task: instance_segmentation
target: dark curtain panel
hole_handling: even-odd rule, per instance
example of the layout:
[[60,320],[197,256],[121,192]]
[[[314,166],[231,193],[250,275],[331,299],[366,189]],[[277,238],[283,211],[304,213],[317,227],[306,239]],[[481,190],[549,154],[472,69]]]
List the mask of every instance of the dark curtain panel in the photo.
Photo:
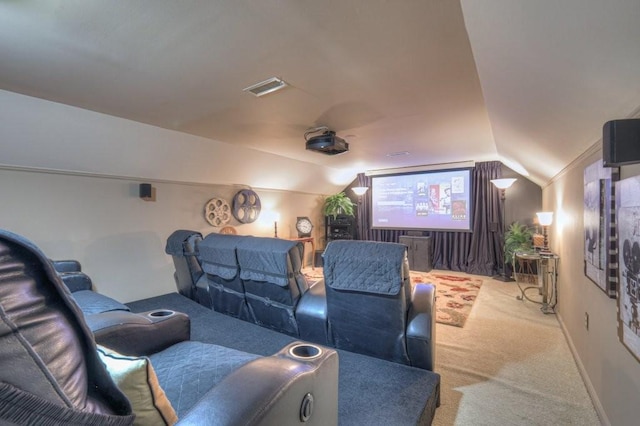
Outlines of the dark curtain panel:
[[[459,271],[475,274],[491,276],[498,273],[501,259],[503,255],[502,232],[504,225],[502,221],[502,206],[499,192],[489,180],[501,178],[501,162],[476,163],[473,175],[473,215],[472,232],[447,232],[433,231],[429,233],[433,240],[433,259],[434,268],[439,269]],[[370,221],[371,197],[367,192],[358,203],[357,227],[359,239],[390,242],[399,242],[399,235],[405,235],[407,231],[395,230],[371,230]],[[371,187],[371,178],[361,173],[357,176],[358,185]]]

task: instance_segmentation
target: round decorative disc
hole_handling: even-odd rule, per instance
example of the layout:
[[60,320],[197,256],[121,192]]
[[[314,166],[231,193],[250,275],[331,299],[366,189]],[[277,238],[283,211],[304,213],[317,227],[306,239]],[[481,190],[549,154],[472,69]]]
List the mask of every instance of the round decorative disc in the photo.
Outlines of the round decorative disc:
[[205,204],[205,218],[210,225],[217,227],[223,226],[229,222],[231,218],[231,209],[229,205],[225,200],[217,198],[213,198]]
[[240,223],[252,223],[257,219],[260,213],[261,207],[259,196],[252,190],[246,189],[238,192],[233,199],[233,215]]

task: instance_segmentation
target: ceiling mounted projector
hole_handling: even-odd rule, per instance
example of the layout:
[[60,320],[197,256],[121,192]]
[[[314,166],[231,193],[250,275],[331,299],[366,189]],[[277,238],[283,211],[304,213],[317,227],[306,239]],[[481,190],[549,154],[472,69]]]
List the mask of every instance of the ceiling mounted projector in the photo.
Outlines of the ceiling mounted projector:
[[[327,126],[322,126],[313,129],[309,129],[304,135],[306,142],[306,149],[328,155],[335,155],[347,152],[349,149],[349,144],[343,139],[337,136],[334,131],[329,130]],[[309,135],[322,131],[324,132],[322,134],[310,137]]]

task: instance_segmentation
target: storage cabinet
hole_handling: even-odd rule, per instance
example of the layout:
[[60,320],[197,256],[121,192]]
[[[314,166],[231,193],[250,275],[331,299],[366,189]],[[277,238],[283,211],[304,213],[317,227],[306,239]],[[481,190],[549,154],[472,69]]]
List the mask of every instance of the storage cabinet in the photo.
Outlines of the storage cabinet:
[[408,258],[410,269],[415,271],[428,272],[432,270],[432,244],[431,237],[404,236],[400,236],[399,241],[402,244],[406,245],[408,248]]

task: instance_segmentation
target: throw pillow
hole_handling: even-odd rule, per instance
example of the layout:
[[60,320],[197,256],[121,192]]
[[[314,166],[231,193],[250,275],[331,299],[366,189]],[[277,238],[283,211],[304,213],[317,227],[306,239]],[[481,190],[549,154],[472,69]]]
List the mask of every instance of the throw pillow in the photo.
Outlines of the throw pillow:
[[149,425],[174,425],[178,419],[176,413],[159,384],[156,374],[148,357],[125,356],[105,347],[98,345],[98,353],[107,370],[116,384],[127,397],[131,403],[133,411],[136,415],[134,425],[144,426]]

